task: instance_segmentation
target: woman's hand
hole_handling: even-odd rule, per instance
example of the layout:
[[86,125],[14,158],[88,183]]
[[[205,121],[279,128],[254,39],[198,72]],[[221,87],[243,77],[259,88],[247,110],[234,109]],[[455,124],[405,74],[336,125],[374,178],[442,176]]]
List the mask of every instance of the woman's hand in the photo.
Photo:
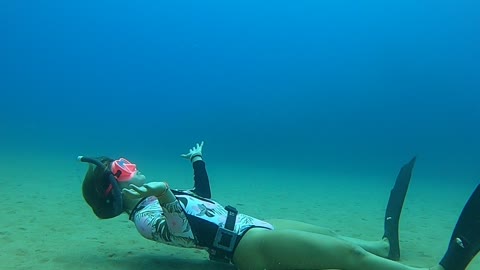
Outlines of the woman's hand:
[[182,154],[181,157],[188,159],[193,162],[199,159],[200,161],[202,158],[202,149],[204,144],[203,140],[200,144],[198,142],[195,147],[191,148],[187,154]]
[[157,197],[161,196],[165,193],[168,188],[168,185],[164,182],[149,182],[151,183],[147,183],[140,187],[133,184],[129,184],[129,188],[125,188],[122,190],[123,194],[129,198],[134,199],[142,198],[151,196],[155,196]]

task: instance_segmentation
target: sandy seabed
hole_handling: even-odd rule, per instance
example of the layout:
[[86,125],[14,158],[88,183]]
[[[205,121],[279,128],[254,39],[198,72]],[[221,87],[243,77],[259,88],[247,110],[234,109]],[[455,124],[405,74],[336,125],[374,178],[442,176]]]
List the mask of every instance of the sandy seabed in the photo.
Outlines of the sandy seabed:
[[[3,215],[0,221],[0,269],[116,269],[161,269],[165,270],[200,269],[234,269],[233,266],[209,261],[206,252],[192,249],[184,249],[160,244],[143,239],[125,215],[109,220],[98,220],[84,202],[81,193],[81,183],[86,166],[73,163],[66,163],[54,172],[46,171],[43,163],[26,169],[19,164],[3,162],[7,168],[0,177],[3,199],[0,208]],[[383,216],[389,191],[394,182],[376,181],[374,177],[366,181],[336,176],[290,171],[273,171],[251,168],[245,173],[229,173],[229,168],[209,168],[214,198],[219,202],[235,206],[242,212],[262,219],[281,218],[299,220],[329,228],[340,234],[368,240],[380,239],[383,232]],[[475,186],[454,187],[440,184],[433,191],[430,185],[422,183],[422,179],[413,178],[402,215],[400,232],[402,253],[402,262],[414,266],[433,266],[442,258],[457,216]],[[480,261],[477,257],[468,269],[480,269]],[[188,167],[182,167],[186,172],[178,174],[179,179],[191,174]],[[176,174],[169,172],[170,185],[174,185]],[[183,179],[180,184],[184,187],[189,180]]]

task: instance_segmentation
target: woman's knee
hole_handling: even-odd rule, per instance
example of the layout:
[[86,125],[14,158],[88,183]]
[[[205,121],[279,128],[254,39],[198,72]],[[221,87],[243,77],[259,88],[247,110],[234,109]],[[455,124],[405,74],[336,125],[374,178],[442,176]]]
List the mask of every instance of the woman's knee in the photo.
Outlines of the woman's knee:
[[369,255],[369,253],[359,246],[348,243],[345,243],[344,253],[344,261],[350,266],[357,266],[363,262]]
[[338,238],[340,237],[336,232],[330,229],[325,229],[324,228],[325,232],[324,234],[330,236]]

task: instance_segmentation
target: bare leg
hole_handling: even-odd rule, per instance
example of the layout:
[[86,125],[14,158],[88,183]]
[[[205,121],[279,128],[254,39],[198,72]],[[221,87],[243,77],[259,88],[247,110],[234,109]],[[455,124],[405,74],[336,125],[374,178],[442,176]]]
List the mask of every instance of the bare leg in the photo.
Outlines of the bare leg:
[[319,234],[330,236],[342,239],[351,243],[359,246],[366,251],[376,255],[384,258],[388,256],[389,249],[389,245],[388,240],[367,241],[359,239],[347,237],[339,235],[332,231],[328,229],[311,224],[306,223],[298,221],[287,220],[279,219],[273,219],[266,221],[274,226],[276,230],[290,229]]
[[253,228],[245,234],[236,249],[233,260],[238,269],[243,270],[267,269],[272,270],[313,269],[372,270],[426,270],[429,268],[417,268],[404,265],[397,262],[382,258],[367,252],[363,249],[344,240],[331,236],[294,230],[268,230],[257,228]]

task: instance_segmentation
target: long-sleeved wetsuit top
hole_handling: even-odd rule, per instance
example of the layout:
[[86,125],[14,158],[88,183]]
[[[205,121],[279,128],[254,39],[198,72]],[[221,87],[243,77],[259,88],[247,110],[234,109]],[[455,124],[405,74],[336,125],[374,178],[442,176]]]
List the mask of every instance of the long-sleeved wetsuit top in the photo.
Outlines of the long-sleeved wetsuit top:
[[[156,197],[152,196],[146,198],[139,203],[131,214],[130,218],[135,224],[137,229],[141,235],[148,239],[171,245],[185,247],[192,247],[206,249],[211,248],[216,233],[219,227],[224,227],[228,213],[222,205],[210,199],[199,196],[201,193],[206,197],[211,195],[208,178],[205,167],[204,161],[197,161],[193,163],[194,173],[194,189],[186,191],[172,190],[178,200],[167,204],[161,205]],[[253,227],[261,227],[273,230],[273,226],[268,223],[246,215],[239,213],[236,218],[234,230],[237,234],[241,236],[249,229]]]

